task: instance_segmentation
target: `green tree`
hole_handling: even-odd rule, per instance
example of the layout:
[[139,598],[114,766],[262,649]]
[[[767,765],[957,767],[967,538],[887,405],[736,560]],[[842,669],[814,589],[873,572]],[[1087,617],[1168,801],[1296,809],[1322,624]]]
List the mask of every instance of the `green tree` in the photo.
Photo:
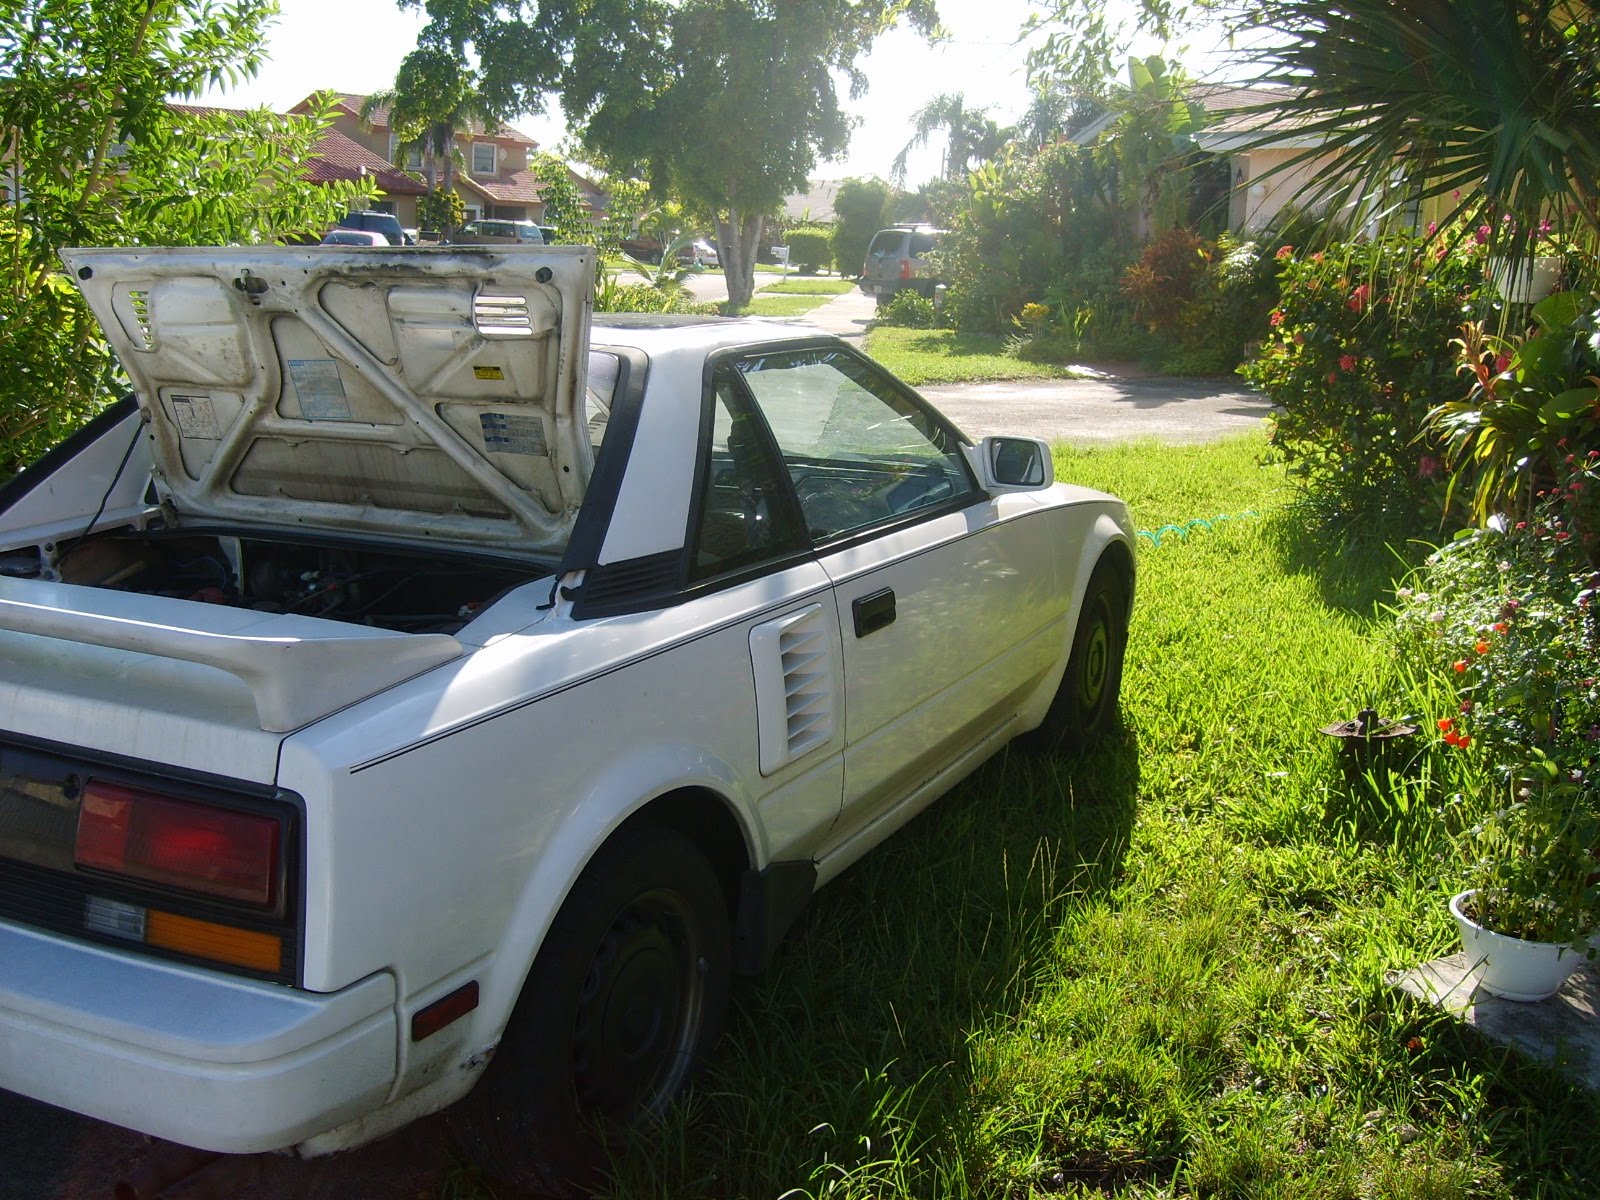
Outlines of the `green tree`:
[[833,261],[841,273],[853,272],[865,259],[870,241],[874,234],[885,225],[885,214],[890,198],[890,186],[879,179],[850,178],[842,181],[834,199],[835,221],[831,237]]
[[986,110],[967,108],[964,93],[957,92],[936,96],[913,115],[913,135],[892,162],[891,177],[896,183],[904,183],[910,153],[930,140],[936,133],[943,132],[946,142],[941,175],[948,180],[960,180],[974,164],[993,160],[1013,132],[999,126],[987,115]]
[[[475,80],[458,54],[449,46],[423,40],[400,64],[393,88],[369,95],[362,105],[362,118],[369,121],[379,109],[387,109],[390,128],[395,132],[402,150],[419,149],[422,155],[428,197],[439,191],[454,195],[454,173],[460,153],[456,133],[479,125],[493,129],[500,117],[475,90]],[[461,218],[461,204],[433,207],[433,211],[449,220],[435,227],[448,238]]]
[[588,219],[588,211],[584,206],[581,194],[565,162],[557,156],[546,153],[536,153],[530,156],[529,169],[540,185],[540,198],[543,203],[542,224],[555,226],[560,243],[584,244],[593,239],[596,231]]
[[0,27],[0,134],[4,139],[4,195],[0,215],[0,478],[13,473],[103,405],[115,376],[112,358],[75,289],[61,273],[56,251],[63,246],[197,244],[275,241],[316,234],[372,193],[352,185],[322,186],[302,180],[305,164],[332,115],[325,111],[305,117],[173,107],[169,100],[252,74],[261,58],[264,25],[276,8],[269,0],[241,0],[223,7],[201,0],[13,0]]
[[558,92],[566,115],[587,150],[619,172],[642,175],[663,192],[713,216],[732,305],[743,306],[754,291],[754,256],[766,217],[787,194],[800,189],[819,158],[843,151],[850,125],[839,105],[836,80],[843,77],[856,95],[867,86],[855,60],[877,35],[903,19],[930,33],[936,20],[932,0],[531,0],[486,5],[476,0],[409,0],[422,3],[431,19],[423,40],[452,48],[464,62],[476,61],[477,91],[501,113],[539,107],[544,92]]

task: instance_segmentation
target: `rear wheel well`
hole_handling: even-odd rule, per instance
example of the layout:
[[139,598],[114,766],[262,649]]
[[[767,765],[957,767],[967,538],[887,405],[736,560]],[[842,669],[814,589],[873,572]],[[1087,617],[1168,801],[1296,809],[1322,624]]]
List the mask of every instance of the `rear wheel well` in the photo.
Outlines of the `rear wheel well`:
[[673,829],[694,842],[710,862],[723,893],[731,920],[739,900],[741,876],[753,867],[743,831],[725,802],[713,792],[698,788],[686,788],[667,793],[651,801],[628,818],[623,829],[638,823],[649,823]]

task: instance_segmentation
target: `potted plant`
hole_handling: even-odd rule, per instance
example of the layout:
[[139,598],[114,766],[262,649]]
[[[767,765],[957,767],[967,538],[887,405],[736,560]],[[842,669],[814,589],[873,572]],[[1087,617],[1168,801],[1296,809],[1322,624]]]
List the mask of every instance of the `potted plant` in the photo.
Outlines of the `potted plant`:
[[1509,803],[1466,832],[1469,886],[1449,902],[1473,970],[1480,972],[1479,985],[1492,994],[1515,1001],[1540,1001],[1554,994],[1577,967],[1598,953],[1591,939],[1600,929],[1600,864],[1594,851],[1600,844],[1600,813],[1580,783],[1543,756],[1534,758],[1532,773],[1516,781]]

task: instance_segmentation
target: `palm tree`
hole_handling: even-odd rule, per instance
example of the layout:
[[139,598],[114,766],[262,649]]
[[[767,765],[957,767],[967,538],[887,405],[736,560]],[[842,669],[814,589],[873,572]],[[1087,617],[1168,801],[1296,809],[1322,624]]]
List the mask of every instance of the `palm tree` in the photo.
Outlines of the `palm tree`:
[[1340,204],[1391,191],[1399,166],[1426,198],[1460,194],[1449,216],[1474,215],[1485,202],[1511,221],[1490,221],[1498,241],[1552,219],[1567,232],[1600,239],[1600,21],[1586,0],[1385,0],[1254,0],[1249,9],[1249,27],[1258,37],[1262,81],[1294,88],[1294,95],[1258,111],[1295,122],[1300,133],[1323,143],[1297,160],[1304,165],[1325,156],[1302,199]]
[[403,149],[419,148],[423,154],[426,185],[430,197],[435,191],[454,192],[454,170],[458,155],[456,132],[476,126],[493,129],[499,119],[475,89],[456,55],[445,48],[423,45],[406,56],[398,69],[394,88],[369,95],[361,106],[364,121],[381,109],[388,109],[390,127],[394,130]]
[[926,143],[936,133],[942,130],[946,133],[947,143],[942,174],[946,179],[960,180],[974,162],[988,161],[997,155],[1014,131],[996,125],[984,109],[968,109],[962,92],[938,95],[913,115],[914,129],[912,137],[891,164],[891,181],[899,185],[904,183],[910,152]]

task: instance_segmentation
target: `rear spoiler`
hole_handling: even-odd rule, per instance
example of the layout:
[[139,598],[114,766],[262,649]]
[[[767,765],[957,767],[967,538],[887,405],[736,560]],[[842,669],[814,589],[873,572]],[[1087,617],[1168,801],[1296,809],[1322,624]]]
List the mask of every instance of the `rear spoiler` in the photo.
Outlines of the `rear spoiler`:
[[463,646],[452,635],[396,633],[291,614],[262,613],[252,610],[66,584],[0,578],[0,629],[195,663],[230,673],[250,687],[261,730],[278,733],[291,731],[461,655]]

